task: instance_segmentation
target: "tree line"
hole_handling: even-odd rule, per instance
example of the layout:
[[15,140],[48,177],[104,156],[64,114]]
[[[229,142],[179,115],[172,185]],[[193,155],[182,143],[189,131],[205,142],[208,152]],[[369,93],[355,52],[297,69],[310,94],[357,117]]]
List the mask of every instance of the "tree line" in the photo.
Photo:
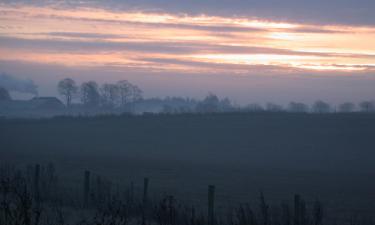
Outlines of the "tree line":
[[311,105],[299,102],[290,102],[285,108],[284,106],[272,103],[268,103],[264,106],[257,104],[251,104],[245,107],[244,106],[244,110],[251,111],[257,111],[280,112],[304,113],[329,113],[336,112],[345,113],[360,112],[364,112],[368,113],[375,112],[375,101],[363,101],[357,104],[350,102],[345,102],[340,104],[336,106],[333,106],[326,102],[321,100],[317,100]]
[[181,113],[196,112],[201,113],[224,112],[244,111],[261,112],[283,112],[306,113],[310,112],[317,113],[322,113],[339,112],[348,113],[357,111],[366,112],[375,112],[375,101],[363,101],[357,105],[351,102],[346,102],[334,107],[325,101],[319,100],[314,103],[310,106],[301,102],[290,102],[286,107],[278,104],[268,103],[264,106],[259,104],[251,104],[244,106],[238,106],[232,103],[228,98],[220,99],[217,95],[210,93],[204,99],[200,101],[194,99],[175,97],[168,97],[164,99],[143,99],[142,95],[143,91],[138,86],[133,84],[126,80],[122,80],[115,83],[105,83],[100,86],[94,81],[83,82],[79,87],[71,78],[62,79],[58,84],[58,90],[60,94],[65,100],[67,107],[71,106],[73,98],[80,97],[81,102],[84,106],[91,107],[96,107],[101,106],[107,108],[123,107],[130,103],[135,103],[135,102],[152,105],[158,104],[162,106],[161,112],[166,113]]
[[138,101],[142,99],[143,92],[139,87],[131,83],[126,80],[121,80],[114,84],[110,83],[105,83],[100,86],[94,81],[83,82],[79,87],[73,79],[69,78],[66,78],[58,82],[57,88],[59,93],[64,99],[67,107],[71,107],[73,99],[79,97],[82,104],[87,107],[95,107],[102,106],[110,108],[125,106],[126,104]]
[[[239,106],[235,104],[227,98],[219,98],[216,94],[210,93],[201,100],[190,98],[175,97],[157,98],[143,98],[143,91],[136,85],[126,80],[121,80],[114,83],[105,83],[100,85],[94,81],[88,81],[84,82],[79,85],[71,78],[66,78],[59,81],[57,85],[58,92],[62,97],[67,108],[78,106],[87,109],[99,109],[127,111],[131,108],[141,108],[136,110],[132,109],[131,111],[140,113],[145,112],[158,112],[170,114],[173,113],[204,113],[227,112],[281,112],[304,113],[326,113],[339,112],[343,113],[360,112],[371,113],[375,112],[375,101],[363,101],[358,104],[347,102],[334,106],[322,100],[318,100],[311,105],[300,102],[291,102],[285,106],[273,103],[262,104],[251,104]],[[0,87],[0,101],[7,101],[12,99],[7,89]]]

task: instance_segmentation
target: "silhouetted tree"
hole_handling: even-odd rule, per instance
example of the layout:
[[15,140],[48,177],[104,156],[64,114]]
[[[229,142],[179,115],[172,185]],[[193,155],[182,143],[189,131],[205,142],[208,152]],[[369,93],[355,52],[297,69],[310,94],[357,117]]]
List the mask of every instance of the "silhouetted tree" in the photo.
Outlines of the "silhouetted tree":
[[244,109],[245,111],[254,112],[259,112],[264,111],[264,107],[263,109],[262,105],[255,103],[254,103],[247,105]]
[[143,92],[138,86],[131,84],[130,89],[131,96],[130,100],[131,102],[135,102],[141,100],[143,95]]
[[364,101],[360,103],[359,106],[362,112],[371,112],[375,111],[375,103],[371,101]]
[[0,87],[0,101],[4,101],[11,100],[11,97],[7,89],[6,89],[2,87]]
[[118,89],[119,99],[120,97],[120,102],[121,106],[125,106],[128,103],[130,103],[138,101],[142,99],[143,91],[137,86],[132,84],[126,80],[120,80],[122,81],[118,81],[116,85]]
[[162,108],[161,112],[167,114],[171,114],[175,112],[175,109],[171,106],[167,104],[166,104],[162,106]]
[[355,108],[355,105],[352,103],[350,102],[347,102],[340,104],[338,108],[339,109],[339,113],[340,112],[346,113],[353,112]]
[[313,107],[313,112],[318,113],[329,113],[331,109],[331,106],[327,103],[323,101],[319,100],[314,103],[312,109]]
[[297,102],[290,102],[288,106],[288,110],[291,112],[298,113],[303,113],[308,112],[308,106],[306,104]]
[[197,112],[206,113],[218,112],[219,110],[219,98],[215,95],[211,93],[207,96],[206,96],[204,100],[198,103],[196,108]]
[[100,89],[101,93],[101,96],[102,104],[107,107],[113,107],[117,104],[119,97],[119,87],[117,86],[118,85],[105,83],[105,84],[102,85]]
[[272,103],[267,103],[266,108],[267,111],[272,112],[279,112],[283,111],[283,107],[279,105]]
[[131,94],[131,83],[126,80],[120,80],[122,81],[118,81],[116,84],[118,88],[119,98],[120,96],[120,102],[121,106],[125,106],[130,100],[129,101]]
[[69,107],[74,96],[77,94],[78,88],[74,80],[73,80],[69,78],[65,78],[58,83],[58,90],[59,94],[63,96],[65,99],[66,105]]
[[80,90],[81,98],[82,103],[87,107],[95,107],[99,105],[100,100],[100,96],[97,83],[94,81],[89,81],[81,84]]
[[225,99],[220,100],[219,104],[220,106],[220,110],[224,112],[226,112],[233,111],[234,109],[234,108],[231,102],[228,98],[223,98]]

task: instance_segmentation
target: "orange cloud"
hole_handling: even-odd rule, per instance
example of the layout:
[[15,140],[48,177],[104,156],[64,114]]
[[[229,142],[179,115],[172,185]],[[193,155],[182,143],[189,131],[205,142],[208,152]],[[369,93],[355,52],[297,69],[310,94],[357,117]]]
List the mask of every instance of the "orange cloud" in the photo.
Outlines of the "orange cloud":
[[[95,8],[78,8],[72,9],[44,7],[19,6],[15,7],[5,4],[0,4],[0,60],[19,60],[43,63],[52,63],[70,66],[113,66],[130,67],[154,70],[186,70],[196,72],[204,70],[231,72],[232,68],[239,68],[243,72],[264,66],[273,66],[299,70],[338,71],[371,71],[375,66],[375,27],[337,26],[321,26],[309,24],[296,24],[279,21],[268,21],[257,19],[201,15],[197,16],[185,15],[136,12],[118,12]],[[12,49],[7,45],[13,43]],[[224,63],[224,67],[217,66]]]

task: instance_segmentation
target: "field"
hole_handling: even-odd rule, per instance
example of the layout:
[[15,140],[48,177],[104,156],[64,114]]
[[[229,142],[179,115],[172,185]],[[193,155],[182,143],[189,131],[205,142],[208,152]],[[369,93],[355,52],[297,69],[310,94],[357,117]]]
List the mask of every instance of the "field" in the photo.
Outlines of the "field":
[[127,185],[133,181],[139,190],[145,177],[150,178],[150,189],[155,197],[164,193],[172,194],[178,199],[193,204],[207,204],[207,185],[216,184],[218,208],[245,202],[257,204],[260,191],[264,192],[267,201],[277,204],[292,200],[295,193],[301,194],[309,202],[319,199],[326,206],[328,211],[338,215],[350,214],[369,215],[375,214],[375,115],[367,114],[302,114],[280,113],[227,113],[229,114],[181,115],[107,116],[87,118],[58,118],[34,120],[20,119],[0,121],[0,164],[13,164],[19,166],[38,163],[43,164],[51,162],[55,164],[59,175],[70,185],[82,184],[83,171],[87,169],[109,179],[120,185]]

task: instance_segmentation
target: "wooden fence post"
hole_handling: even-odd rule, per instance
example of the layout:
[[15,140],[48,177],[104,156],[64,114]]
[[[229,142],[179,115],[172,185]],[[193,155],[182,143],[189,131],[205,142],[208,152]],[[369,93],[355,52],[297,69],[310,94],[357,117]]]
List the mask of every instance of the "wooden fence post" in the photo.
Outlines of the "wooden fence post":
[[142,203],[143,203],[142,218],[142,225],[146,225],[146,215],[148,210],[147,206],[148,200],[148,190],[149,180],[148,178],[144,178],[143,196]]
[[149,178],[144,178],[144,182],[143,197],[143,202],[144,206],[146,206],[148,199],[148,192]]
[[89,200],[90,184],[90,171],[88,171],[86,170],[84,174],[84,197],[83,195],[84,199],[83,198],[84,202],[84,207],[87,208],[88,206]]
[[215,186],[213,185],[209,185],[208,188],[208,220],[208,225],[214,225],[214,206],[215,190]]
[[194,206],[192,206],[191,211],[191,224],[196,224],[196,221],[195,210]]
[[38,202],[40,199],[40,165],[38,164],[35,165],[34,176],[34,196],[36,201]]
[[297,193],[294,197],[294,225],[300,225],[300,197]]
[[129,199],[132,204],[134,201],[134,183],[132,180],[130,184]]

